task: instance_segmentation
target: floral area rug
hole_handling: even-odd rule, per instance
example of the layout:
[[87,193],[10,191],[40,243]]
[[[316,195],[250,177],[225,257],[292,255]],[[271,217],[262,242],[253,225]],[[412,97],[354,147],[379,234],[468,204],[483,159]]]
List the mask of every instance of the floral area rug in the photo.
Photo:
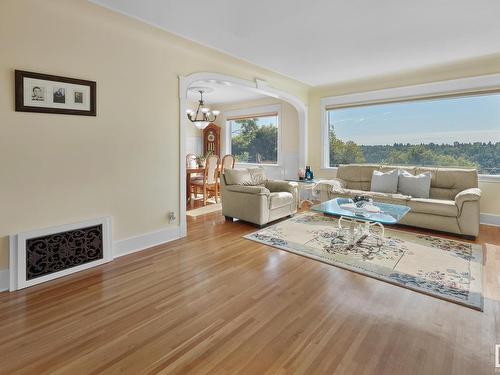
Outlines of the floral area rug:
[[350,246],[345,232],[337,229],[338,220],[318,213],[308,212],[294,217],[245,236],[245,238],[333,265],[439,298],[467,306],[482,311],[483,307],[482,277],[483,253],[481,245],[395,230],[386,229],[384,240],[379,242],[375,236],[370,235],[360,243]]

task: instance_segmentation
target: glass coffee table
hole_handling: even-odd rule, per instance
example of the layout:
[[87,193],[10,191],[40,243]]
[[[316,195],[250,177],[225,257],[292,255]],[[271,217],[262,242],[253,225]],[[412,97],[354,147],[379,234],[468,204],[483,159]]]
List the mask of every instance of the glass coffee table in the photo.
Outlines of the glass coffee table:
[[[410,211],[409,207],[401,205],[376,202],[369,203],[379,209],[379,212],[371,212],[361,209],[352,209],[353,199],[345,198],[336,198],[311,207],[311,210],[320,212],[326,215],[339,216],[338,227],[339,231],[347,235],[348,241],[350,245],[359,244],[365,240],[369,236],[375,236],[380,245],[383,243],[384,233],[384,225],[396,224]],[[344,208],[350,205],[351,209]],[[349,229],[345,228],[348,224]]]

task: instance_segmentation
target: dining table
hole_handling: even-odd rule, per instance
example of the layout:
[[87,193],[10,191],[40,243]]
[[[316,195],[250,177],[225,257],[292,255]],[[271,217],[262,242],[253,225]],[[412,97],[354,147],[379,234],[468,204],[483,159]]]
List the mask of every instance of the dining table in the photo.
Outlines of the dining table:
[[[190,180],[191,182],[191,176],[197,174],[204,174],[205,170],[205,167],[201,167],[197,166],[199,167],[187,167],[186,170],[186,198],[187,202],[189,202],[192,194]],[[220,165],[218,168],[218,175],[220,175]]]

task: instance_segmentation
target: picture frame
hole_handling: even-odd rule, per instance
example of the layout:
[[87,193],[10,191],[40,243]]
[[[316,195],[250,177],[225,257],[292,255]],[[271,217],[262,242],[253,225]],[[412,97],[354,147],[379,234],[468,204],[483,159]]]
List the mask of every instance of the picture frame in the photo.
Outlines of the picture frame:
[[59,76],[20,70],[15,70],[15,110],[19,112],[32,112],[73,115],[96,116],[96,82],[87,80]]

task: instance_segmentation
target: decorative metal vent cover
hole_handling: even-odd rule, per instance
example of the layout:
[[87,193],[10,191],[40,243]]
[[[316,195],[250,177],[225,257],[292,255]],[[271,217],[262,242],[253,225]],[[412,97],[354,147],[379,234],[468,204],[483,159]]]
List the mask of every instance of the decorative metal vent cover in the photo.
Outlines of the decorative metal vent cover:
[[103,246],[103,225],[97,225],[43,236],[26,240],[26,280],[29,280],[94,261],[102,259],[104,255]]

